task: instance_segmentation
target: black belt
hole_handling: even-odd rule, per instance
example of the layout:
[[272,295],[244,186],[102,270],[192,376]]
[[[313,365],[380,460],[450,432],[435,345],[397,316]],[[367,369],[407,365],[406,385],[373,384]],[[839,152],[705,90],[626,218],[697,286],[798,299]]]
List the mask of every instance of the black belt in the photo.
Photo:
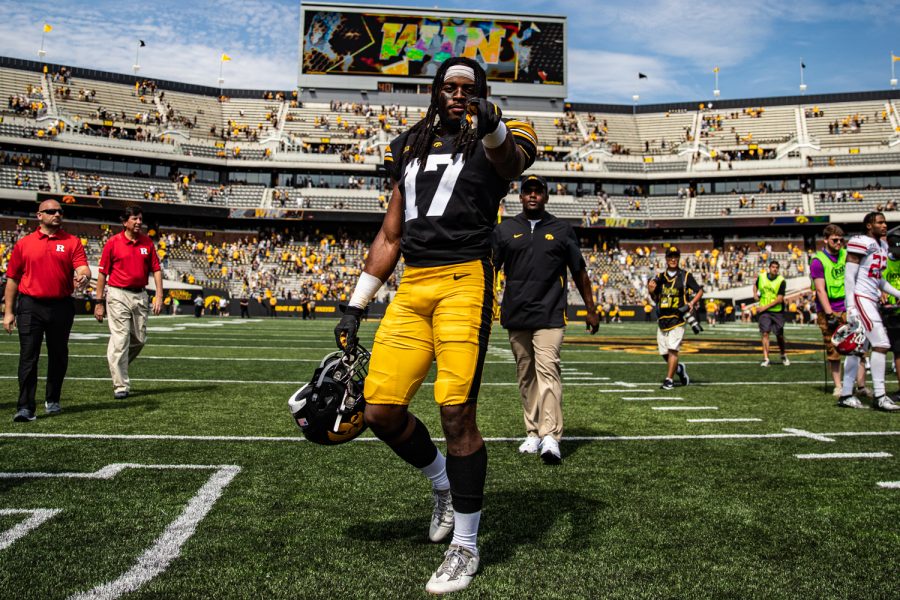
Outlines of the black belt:
[[117,289],[121,289],[129,292],[136,293],[145,293],[146,289],[142,287],[127,287],[109,286],[112,287],[116,287]]

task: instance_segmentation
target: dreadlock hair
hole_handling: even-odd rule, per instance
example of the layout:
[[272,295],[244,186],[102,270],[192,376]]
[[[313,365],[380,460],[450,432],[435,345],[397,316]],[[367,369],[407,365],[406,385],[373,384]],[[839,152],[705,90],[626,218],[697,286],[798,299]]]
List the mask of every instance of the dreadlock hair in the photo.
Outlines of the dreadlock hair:
[[[435,137],[436,121],[439,117],[439,110],[441,99],[441,90],[446,72],[450,66],[460,64],[472,68],[475,75],[475,97],[487,98],[487,85],[486,74],[480,65],[474,60],[463,57],[452,57],[442,63],[434,77],[432,84],[430,105],[424,118],[414,125],[409,131],[409,137],[412,138],[411,149],[404,158],[403,167],[409,162],[418,158],[421,164],[425,163]],[[464,158],[468,158],[474,150],[478,141],[476,129],[471,126],[470,121],[464,116],[460,124],[460,129],[454,140],[455,150],[453,156],[454,160],[458,151],[462,151]]]

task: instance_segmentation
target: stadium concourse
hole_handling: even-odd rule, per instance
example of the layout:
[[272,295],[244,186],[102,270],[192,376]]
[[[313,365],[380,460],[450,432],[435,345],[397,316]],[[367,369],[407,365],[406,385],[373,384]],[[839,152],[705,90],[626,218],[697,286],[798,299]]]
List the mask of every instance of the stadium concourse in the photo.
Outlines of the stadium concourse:
[[[305,444],[287,414],[286,401],[333,347],[330,324],[300,317],[331,317],[352,291],[391,194],[381,165],[388,142],[422,117],[429,98],[423,94],[349,91],[221,89],[0,57],[0,240],[0,267],[4,273],[14,244],[33,229],[37,200],[56,199],[66,208],[65,229],[79,237],[93,267],[122,207],[140,202],[168,282],[166,315],[151,318],[148,345],[133,369],[134,391],[124,403],[107,399],[106,329],[89,318],[92,290],[79,299],[61,416],[40,418],[27,430],[0,422],[0,597],[115,597],[132,592],[149,597],[412,597],[433,568],[434,550],[423,543],[428,490],[385,501],[395,489],[417,489],[418,479],[391,466],[391,456],[369,434],[337,450]],[[521,427],[511,351],[496,330],[491,341],[480,400],[480,424],[492,453],[485,507],[484,563],[471,597],[645,597],[740,596],[893,597],[897,586],[887,561],[898,553],[898,428],[894,416],[868,411],[838,411],[823,375],[822,351],[808,279],[809,264],[828,222],[858,234],[864,213],[882,209],[891,223],[900,193],[897,91],[638,106],[549,103],[538,109],[512,96],[495,99],[505,115],[529,122],[542,142],[532,170],[550,182],[549,211],[575,225],[603,323],[595,339],[582,332],[578,292],[572,287],[570,321],[562,356],[567,422],[564,465],[555,473],[523,461],[516,451]],[[691,372],[692,385],[660,393],[653,304],[646,288],[672,245],[706,292],[700,313],[717,310],[720,324],[686,340],[682,359]],[[789,367],[760,368],[752,283],[773,258],[787,279]],[[11,409],[15,392],[17,340],[0,338],[0,408]],[[404,275],[401,262],[371,307],[377,318]],[[417,400],[427,426],[438,432],[437,411],[428,409],[432,373]],[[499,218],[519,213],[518,189],[512,184]],[[201,292],[207,309],[201,320],[185,315]],[[370,347],[375,327],[364,321],[361,342]],[[251,301],[251,319],[238,318],[241,298]]]

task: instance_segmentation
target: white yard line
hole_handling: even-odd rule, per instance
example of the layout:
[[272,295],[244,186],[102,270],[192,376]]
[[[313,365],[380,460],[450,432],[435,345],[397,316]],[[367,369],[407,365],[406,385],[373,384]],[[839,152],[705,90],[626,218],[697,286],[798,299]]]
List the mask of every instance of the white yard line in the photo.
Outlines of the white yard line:
[[[305,442],[299,431],[296,436],[229,436],[225,435],[209,436],[158,434],[117,434],[0,432],[0,439],[51,439],[112,441],[121,440],[234,442],[284,442],[288,443]],[[742,433],[724,434],[643,435],[631,436],[564,436],[564,441],[605,442],[610,441],[651,441],[729,439],[781,439],[798,438],[796,433],[781,432],[754,434]],[[822,434],[830,437],[839,436],[847,437],[868,436],[900,436],[900,431],[863,432],[842,432]],[[493,443],[500,442],[521,442],[523,437],[484,437],[485,441]],[[378,438],[371,436],[358,437],[352,442],[379,442]],[[445,442],[444,438],[434,437],[434,441]]]
[[650,409],[657,411],[701,411],[718,410],[718,407],[712,406],[655,406]]
[[889,489],[900,489],[900,481],[884,481],[880,482],[877,482],[878,487]]
[[718,419],[709,418],[705,419],[687,419],[687,423],[728,423],[751,422],[760,422],[763,420],[760,418],[722,418]]
[[224,490],[242,469],[235,465],[148,465],[123,463],[108,465],[93,473],[51,472],[0,473],[0,478],[10,479],[31,478],[63,478],[110,479],[127,468],[146,469],[163,469],[215,470],[209,479],[189,501],[180,515],[168,525],[160,537],[145,551],[138,558],[134,565],[116,579],[99,585],[87,591],[70,596],[70,600],[107,599],[111,600],[138,589],[143,585],[165,571],[180,554],[183,546],[193,536],[197,526],[207,515]]
[[811,433],[811,432],[804,430],[792,428],[785,428],[784,431],[795,434],[801,437],[804,437],[818,441],[827,442],[836,442],[833,438],[828,437],[824,435]]
[[889,453],[885,452],[862,452],[858,453],[824,453],[802,454],[795,454],[794,456],[799,459],[853,459],[876,458],[889,458],[893,456]]
[[622,397],[621,399],[625,401],[654,401],[663,400],[680,401],[685,399],[682,397],[670,396],[640,396],[636,397]]
[[24,536],[54,516],[62,511],[59,509],[0,509],[0,515],[29,515],[27,518],[6,531],[0,531],[0,551],[4,550],[16,541]]

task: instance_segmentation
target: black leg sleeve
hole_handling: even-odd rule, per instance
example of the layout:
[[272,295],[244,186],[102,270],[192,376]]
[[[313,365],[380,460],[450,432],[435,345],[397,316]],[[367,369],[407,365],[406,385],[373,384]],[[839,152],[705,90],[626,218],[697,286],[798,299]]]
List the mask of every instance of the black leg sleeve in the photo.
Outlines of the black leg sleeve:
[[415,467],[421,469],[431,464],[436,458],[438,451],[425,425],[418,418],[414,417],[415,423],[412,433],[408,439],[395,445],[389,445],[394,452],[406,462]]
[[446,460],[447,475],[450,481],[453,506],[456,511],[462,513],[475,513],[482,509],[487,467],[487,455],[486,446],[482,445],[480,449],[467,456],[455,456],[449,453]]

